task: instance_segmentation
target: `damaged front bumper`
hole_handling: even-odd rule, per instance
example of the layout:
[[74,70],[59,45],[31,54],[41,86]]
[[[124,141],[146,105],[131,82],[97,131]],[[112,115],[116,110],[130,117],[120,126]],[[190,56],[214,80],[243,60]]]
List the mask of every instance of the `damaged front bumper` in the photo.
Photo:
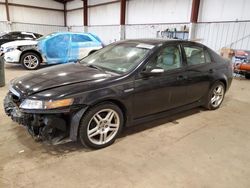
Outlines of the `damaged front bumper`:
[[9,92],[4,100],[4,107],[6,115],[10,116],[12,120],[24,126],[32,136],[36,140],[45,142],[49,144],[55,145],[77,140],[78,128],[80,120],[82,116],[86,109],[87,108],[76,108],[73,110],[69,109],[47,110],[24,110],[19,108],[20,102],[19,100],[13,93]]

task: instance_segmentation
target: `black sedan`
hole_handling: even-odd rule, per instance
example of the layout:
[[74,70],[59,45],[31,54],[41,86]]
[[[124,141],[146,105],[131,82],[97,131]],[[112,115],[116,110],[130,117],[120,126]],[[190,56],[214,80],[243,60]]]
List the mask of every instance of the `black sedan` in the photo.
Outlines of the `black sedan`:
[[41,37],[42,37],[42,35],[35,33],[31,32],[15,31],[14,32],[10,32],[4,33],[0,35],[0,46],[5,43],[18,40],[35,40]]
[[212,110],[219,108],[226,92],[232,83],[232,65],[207,47],[197,43],[184,41],[148,40],[130,40],[114,43],[94,53],[75,64],[60,65],[43,69],[12,81],[4,103],[5,112],[15,121],[25,126],[35,139],[55,144],[79,139],[84,146],[96,149],[106,147],[114,142],[124,126],[129,126],[192,108],[199,106]]

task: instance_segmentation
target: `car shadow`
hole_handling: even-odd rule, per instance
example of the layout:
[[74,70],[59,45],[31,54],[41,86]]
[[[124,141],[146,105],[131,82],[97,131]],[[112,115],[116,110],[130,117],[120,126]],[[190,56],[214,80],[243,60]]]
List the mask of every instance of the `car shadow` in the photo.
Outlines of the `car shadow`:
[[195,108],[178,113],[173,115],[158,119],[149,121],[144,123],[139,124],[129,127],[125,127],[123,130],[123,131],[119,137],[120,138],[121,138],[147,130],[152,129],[167,123],[171,123],[175,125],[179,124],[178,120],[183,118],[189,116],[199,113],[202,111],[206,110],[205,109],[201,107],[196,107],[198,108]]
[[[125,127],[122,132],[120,136],[118,138],[118,142],[120,142],[124,139],[127,139],[124,137],[142,132],[146,130],[152,129],[167,123],[172,123],[171,126],[174,124],[175,125],[179,124],[178,120],[185,117],[199,113],[204,110],[206,110],[201,107],[200,107],[181,112],[180,113],[159,119],[150,121],[145,123],[138,124],[130,127]],[[73,152],[83,152],[81,151],[88,152],[93,152],[97,150],[93,150],[83,147],[80,142],[69,142],[71,143],[67,143],[59,145],[52,146],[50,145],[45,145],[41,143],[42,147],[45,151],[42,151],[52,155],[58,155],[58,156]]]

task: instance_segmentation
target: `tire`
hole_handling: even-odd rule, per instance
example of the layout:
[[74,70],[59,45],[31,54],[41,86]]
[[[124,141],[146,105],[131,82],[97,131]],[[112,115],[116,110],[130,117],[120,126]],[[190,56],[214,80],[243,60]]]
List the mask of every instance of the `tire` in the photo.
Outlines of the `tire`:
[[21,57],[20,61],[23,67],[28,70],[34,70],[38,69],[41,63],[41,58],[36,53],[32,52],[26,52],[28,53],[24,53]]
[[123,114],[120,108],[114,104],[112,103],[101,103],[89,109],[86,114],[82,117],[79,127],[79,138],[81,143],[86,147],[93,149],[100,149],[108,146],[114,143],[115,140],[121,131],[123,126],[124,120]]
[[246,79],[250,79],[250,73],[246,73],[245,76]]
[[225,91],[225,86],[222,82],[218,81],[216,82],[215,82],[213,86],[211,88],[207,96],[206,102],[204,106],[206,109],[210,110],[214,110],[219,108],[222,103],[224,99]]

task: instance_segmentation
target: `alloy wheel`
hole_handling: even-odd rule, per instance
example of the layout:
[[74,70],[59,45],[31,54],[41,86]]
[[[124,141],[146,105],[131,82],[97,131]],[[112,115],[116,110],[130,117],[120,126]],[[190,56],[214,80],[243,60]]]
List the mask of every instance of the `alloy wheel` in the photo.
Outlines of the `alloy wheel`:
[[117,112],[111,109],[102,109],[93,115],[93,116],[89,122],[87,128],[87,135],[89,140],[94,144],[98,145],[102,145],[109,142],[110,141],[115,137],[119,129],[120,125],[120,120],[119,116]]
[[37,57],[33,55],[26,55],[28,56],[24,57],[23,64],[29,69],[34,69],[39,65],[39,61]]
[[221,85],[217,85],[214,89],[212,94],[211,101],[210,101],[212,106],[215,108],[219,106],[223,100],[224,94],[224,87]]

